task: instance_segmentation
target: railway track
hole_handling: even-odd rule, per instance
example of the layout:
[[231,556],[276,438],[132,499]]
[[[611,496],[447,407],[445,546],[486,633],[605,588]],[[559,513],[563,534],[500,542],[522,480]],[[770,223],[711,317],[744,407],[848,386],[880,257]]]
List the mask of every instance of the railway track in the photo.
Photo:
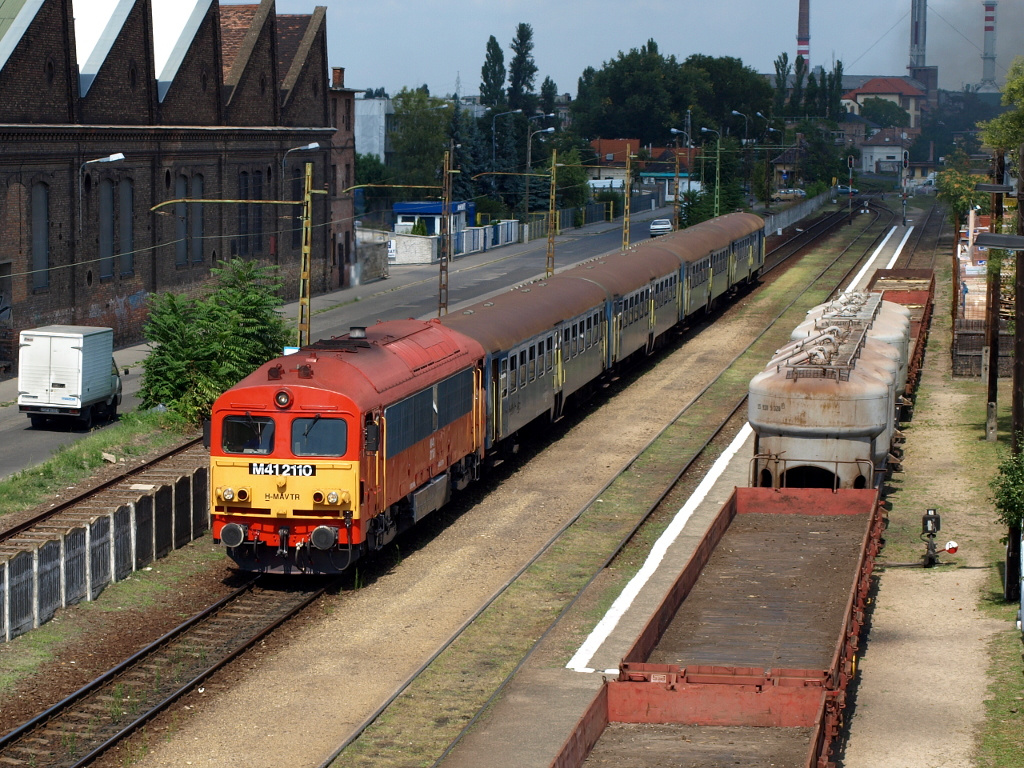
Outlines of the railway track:
[[318,598],[337,580],[302,581],[305,587],[295,584],[296,579],[278,580],[263,577],[254,579],[219,602],[195,616],[100,677],[0,740],[0,765],[40,768],[71,768],[87,765],[161,712],[194,687]]
[[123,489],[126,484],[143,482],[154,477],[202,465],[208,464],[208,454],[201,444],[201,438],[196,438],[174,446],[110,479],[106,480],[75,495],[21,519],[0,531],[0,547],[17,547],[19,537],[28,536],[41,531],[42,526],[48,528],[59,527],[64,522],[73,520],[80,508],[92,504],[102,505],[106,494],[115,493]]
[[[883,234],[862,237],[891,211],[877,209],[871,223],[838,255],[826,261],[797,295],[788,294],[781,300],[763,329],[619,474],[568,521],[538,554],[513,577],[370,717],[366,719],[320,768],[373,756],[374,766],[404,765],[411,745],[418,756],[430,755],[437,767],[479,720],[548,635],[573,608],[588,587],[618,559],[648,524],[665,516],[679,487],[689,469],[708,458],[709,448],[731,438],[745,420],[746,383],[787,336],[794,317],[803,318],[803,303],[823,301],[854,272],[863,257],[875,247]],[[464,669],[506,658],[505,674],[488,696],[482,698],[444,677],[429,674],[434,663],[449,669]],[[458,713],[464,727],[441,744],[432,719],[420,730],[410,723],[412,712],[452,711],[451,698],[465,695],[474,700],[472,706]],[[521,628],[538,625],[530,604],[517,604],[522,593],[548,608],[557,599],[560,611],[537,632],[524,636]],[[490,643],[473,630],[476,619],[486,615],[505,628],[492,633]],[[601,531],[603,548],[593,554],[595,531]],[[563,597],[559,601],[549,582],[555,582]],[[378,717],[387,710],[387,723],[376,725]],[[820,229],[827,231],[837,225],[825,220]],[[507,649],[518,642],[517,653],[509,655]],[[585,571],[579,552],[587,550]],[[551,571],[567,574],[552,580]],[[791,319],[780,322],[789,313]]]
[[[253,628],[233,635],[246,635],[229,654],[209,663],[201,649],[226,646],[213,635],[192,634],[186,627],[199,622],[208,628],[217,623],[205,612],[171,633],[182,639],[175,640],[168,636],[130,660],[135,671],[129,672],[129,661],[107,673],[92,684],[0,741],[0,756],[13,761],[24,760],[31,751],[36,753],[36,762],[10,763],[32,765],[84,765],[150,720],[166,706],[243,650],[256,639],[270,632],[290,615],[294,615],[324,590],[298,602],[286,614],[276,607],[258,611],[262,616],[249,615]],[[726,385],[721,376],[716,384],[710,385],[684,409],[662,437],[673,440],[682,454],[690,457],[684,462],[687,468],[697,460],[743,404],[743,398],[727,397],[722,388]],[[683,473],[676,464],[670,475],[644,484],[649,492],[637,496],[647,511],[627,529],[617,528],[617,541],[590,572],[587,583],[594,578],[621,552],[647,519],[653,515],[669,490]],[[854,266],[839,268],[836,263],[852,259],[848,251],[862,239],[870,239],[867,233],[882,214],[878,211],[872,220],[844,252],[823,267],[805,291],[827,292],[827,284],[841,282]],[[573,523],[595,506],[592,501],[555,537],[478,612],[478,616],[522,580],[530,567],[564,540]],[[446,650],[466,637],[466,632],[472,625],[472,618],[442,646],[420,671],[424,670]],[[421,677],[418,672],[390,697],[388,702],[359,728],[357,734],[361,733],[405,690]],[[168,672],[164,661],[154,661],[148,666],[143,656],[157,660],[176,659],[179,665],[188,660],[188,672]],[[155,682],[168,680],[176,677],[176,685],[162,695],[149,696],[148,690],[157,688]],[[830,231],[846,219],[845,213],[836,222],[834,216],[819,222],[818,231]],[[76,714],[58,712],[63,704],[90,701]],[[46,514],[70,514],[71,500],[56,508],[48,510]],[[193,443],[179,448],[179,460],[185,460],[197,446]],[[133,479],[157,466],[158,459],[134,470]],[[255,603],[266,602],[272,593],[250,585],[248,595],[259,589],[261,597]],[[115,487],[126,478],[119,478],[95,490],[100,493]],[[160,651],[156,646],[165,644],[175,642],[178,650]],[[218,612],[246,612],[221,603]],[[39,753],[55,755],[54,762],[40,762]],[[807,244],[791,241],[786,243],[794,252]],[[775,342],[765,340],[763,331],[760,340],[769,345]],[[242,595],[232,596],[232,600],[245,600]],[[574,591],[577,596],[582,592],[583,584]],[[263,629],[256,630],[255,624],[263,624]],[[866,252],[871,246],[861,246]],[[561,613],[571,608],[572,602]]]

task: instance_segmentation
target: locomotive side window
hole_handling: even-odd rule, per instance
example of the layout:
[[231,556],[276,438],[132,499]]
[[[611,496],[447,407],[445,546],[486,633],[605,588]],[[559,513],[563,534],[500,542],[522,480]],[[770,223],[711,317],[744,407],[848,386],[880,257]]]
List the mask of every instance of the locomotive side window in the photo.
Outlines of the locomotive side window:
[[222,426],[222,448],[225,453],[266,455],[272,453],[273,447],[275,425],[273,419],[266,417],[255,417],[248,415],[225,416]]
[[322,418],[318,415],[311,418],[297,418],[291,424],[291,443],[293,456],[326,456],[339,457],[345,454],[347,449],[347,424],[343,419],[333,418]]

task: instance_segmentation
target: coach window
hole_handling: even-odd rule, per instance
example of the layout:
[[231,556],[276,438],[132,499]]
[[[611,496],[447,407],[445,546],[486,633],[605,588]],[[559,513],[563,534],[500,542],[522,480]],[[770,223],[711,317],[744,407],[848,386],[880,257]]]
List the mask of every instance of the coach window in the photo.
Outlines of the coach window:
[[577,323],[573,323],[571,331],[570,354],[571,357],[575,357],[577,353]]
[[546,341],[546,366],[547,370],[551,370],[553,366],[553,337],[549,336]]
[[529,360],[528,367],[529,381],[533,382],[536,378],[536,346],[531,344],[529,348]]
[[275,426],[273,419],[266,417],[256,417],[246,414],[225,417],[222,426],[222,448],[225,453],[234,454],[253,454],[266,455],[272,453]]
[[515,392],[517,388],[517,354],[512,354],[509,358],[509,389],[511,392]]
[[526,350],[521,350],[519,354],[519,378],[521,387],[525,387],[528,381],[527,376],[527,355]]
[[508,358],[500,360],[500,397],[503,399],[507,397],[508,393]]
[[296,418],[291,424],[291,443],[293,456],[324,456],[339,457],[345,455],[347,448],[347,425],[345,420],[337,418],[322,418],[318,415],[309,418]]

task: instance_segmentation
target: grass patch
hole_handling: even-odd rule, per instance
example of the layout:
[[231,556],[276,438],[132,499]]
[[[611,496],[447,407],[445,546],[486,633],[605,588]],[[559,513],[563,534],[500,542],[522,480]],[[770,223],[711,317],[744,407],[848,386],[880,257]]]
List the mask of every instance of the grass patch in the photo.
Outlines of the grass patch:
[[162,413],[148,411],[123,415],[116,425],[95,432],[73,444],[61,447],[42,465],[22,471],[0,482],[0,516],[32,508],[52,499],[71,486],[89,477],[104,464],[102,453],[110,453],[119,458],[135,458],[172,445],[194,434],[194,429],[170,412]]

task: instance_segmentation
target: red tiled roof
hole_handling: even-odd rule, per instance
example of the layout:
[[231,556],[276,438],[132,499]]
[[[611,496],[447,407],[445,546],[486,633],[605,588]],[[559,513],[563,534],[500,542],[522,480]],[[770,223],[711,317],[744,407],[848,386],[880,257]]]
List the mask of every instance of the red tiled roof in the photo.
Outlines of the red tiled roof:
[[277,15],[276,20],[278,64],[278,73],[280,78],[284,79],[288,73],[312,18],[312,15]]
[[219,10],[221,34],[222,62],[223,75],[226,80],[246,34],[250,27],[260,5],[225,5],[221,4]]
[[902,78],[893,77],[871,79],[859,87],[844,94],[843,99],[855,100],[858,95],[898,94],[898,95],[922,97],[926,94]]

